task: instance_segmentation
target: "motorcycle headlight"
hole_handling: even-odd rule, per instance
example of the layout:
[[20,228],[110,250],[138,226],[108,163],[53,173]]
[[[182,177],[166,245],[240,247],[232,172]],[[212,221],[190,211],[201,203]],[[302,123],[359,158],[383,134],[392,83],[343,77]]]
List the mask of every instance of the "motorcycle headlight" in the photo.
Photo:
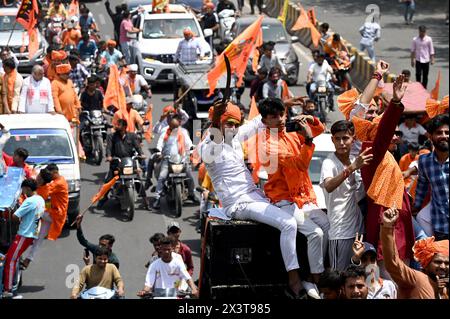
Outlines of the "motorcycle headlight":
[[92,121],[93,124],[96,125],[102,125],[103,123],[103,122],[102,118],[94,118]]
[[320,86],[322,87],[318,87],[318,92],[321,93],[325,93],[327,90],[326,86]]
[[133,167],[129,166],[130,167],[124,167],[123,170],[123,174],[125,175],[129,175],[133,174]]
[[75,180],[67,180],[68,187],[68,191],[69,193],[73,192],[77,192],[80,191],[81,183],[82,182],[78,179],[73,179]]
[[174,174],[177,174],[182,173],[184,164],[171,164],[171,168]]

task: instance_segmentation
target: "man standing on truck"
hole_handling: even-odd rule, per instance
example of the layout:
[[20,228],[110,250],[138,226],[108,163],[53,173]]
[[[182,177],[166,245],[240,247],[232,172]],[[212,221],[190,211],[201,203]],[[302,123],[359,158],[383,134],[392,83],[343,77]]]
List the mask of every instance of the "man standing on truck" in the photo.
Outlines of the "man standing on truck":
[[189,28],[185,28],[183,31],[184,38],[179,44],[175,56],[175,60],[184,64],[195,64],[199,57],[202,53],[202,49],[201,44],[198,39],[195,39],[193,31]]

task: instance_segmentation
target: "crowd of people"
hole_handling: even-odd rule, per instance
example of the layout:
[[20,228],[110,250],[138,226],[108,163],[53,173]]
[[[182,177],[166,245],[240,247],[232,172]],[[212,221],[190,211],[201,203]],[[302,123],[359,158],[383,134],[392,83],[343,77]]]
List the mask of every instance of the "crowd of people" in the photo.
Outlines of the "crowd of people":
[[[307,90],[309,98],[294,96],[283,78],[286,73],[283,64],[274,52],[274,43],[266,41],[261,48],[256,78],[250,84],[250,95],[256,103],[256,111],[251,118],[246,116],[243,108],[231,102],[217,99],[210,109],[208,125],[197,148],[203,174],[199,174],[199,183],[204,190],[200,201],[195,194],[195,182],[190,165],[186,166],[188,198],[207,212],[208,195],[213,192],[217,194],[223,219],[252,220],[280,229],[280,247],[288,279],[287,296],[294,299],[382,299],[415,298],[448,299],[449,258],[448,237],[448,172],[449,135],[448,96],[434,104],[434,111],[419,120],[416,115],[404,114],[403,100],[411,73],[407,69],[394,81],[392,97],[378,90],[390,66],[385,61],[378,61],[376,69],[364,90],[338,88],[330,82],[342,83],[348,74],[337,73],[334,65],[345,62],[349,53],[339,34],[330,34],[326,22],[319,27],[322,36],[320,48],[312,53],[315,61],[308,67]],[[62,114],[74,128],[83,125],[82,111],[107,110],[112,113],[113,131],[106,140],[106,161],[111,162],[114,157],[131,157],[137,153],[143,159],[142,141],[136,133],[143,130],[145,119],[134,109],[136,93],[152,98],[151,88],[139,73],[133,57],[130,34],[140,32],[141,7],[133,18],[125,3],[112,12],[108,0],[105,4],[114,25],[115,40],[101,41],[95,21],[87,6],[80,6],[80,15],[69,17],[62,1],[54,0],[48,12],[48,39],[50,44],[43,65],[33,65],[31,75],[24,79],[17,70],[19,63],[13,52],[6,47],[0,53],[2,78],[0,114]],[[26,178],[22,184],[21,206],[13,215],[20,220],[19,230],[6,256],[3,297],[11,298],[16,261],[25,270],[32,262],[44,239],[57,240],[66,221],[68,200],[67,184],[55,164],[50,164],[37,174],[25,163],[29,152],[19,147],[12,156],[2,153],[0,176],[11,166],[24,168]],[[181,228],[176,221],[169,225],[166,234],[156,233],[149,239],[154,248],[148,263],[144,287],[137,295],[143,297],[157,288],[190,289],[193,296],[200,294],[192,277],[194,268],[191,249],[180,240]],[[188,158],[194,148],[189,132],[183,127],[190,118],[182,106],[167,106],[151,130],[152,135],[158,135],[157,156],[151,156],[145,166],[146,190],[152,185],[154,163],[161,162],[152,209],[159,209],[164,183],[168,175],[168,156],[175,153]],[[84,258],[86,265],[71,293],[71,298],[78,298],[83,290],[98,286],[116,289],[118,297],[125,296],[124,284],[119,271],[119,258],[113,253],[114,235],[101,235],[98,244],[88,242],[81,230],[82,215],[77,218],[77,239],[87,252]],[[322,162],[320,181],[325,197],[326,212],[319,208],[308,171],[315,149],[314,138],[327,131],[313,95],[321,78],[330,83],[330,110],[334,109],[333,94],[336,87],[341,91],[336,104],[346,119],[333,122],[329,130],[336,151]],[[434,64],[434,48],[422,25],[412,47],[411,63],[416,67],[417,80],[426,88],[429,63]],[[202,50],[187,27],[177,51],[176,60],[183,63],[192,63],[198,60]],[[296,241],[298,231],[306,237],[310,273],[306,278],[300,277]],[[373,42],[380,38],[379,28],[372,22],[361,27],[361,50],[367,49],[374,61]],[[205,2],[202,26],[214,29],[217,25],[214,3]],[[121,109],[110,103],[107,92],[112,87],[116,95],[124,95],[126,108]],[[268,172],[268,180],[263,188],[258,187],[254,173],[261,168]],[[0,151],[10,136],[9,129],[0,123]],[[80,62],[91,58],[99,67],[96,75]],[[229,0],[220,0],[216,12],[229,6]],[[104,181],[108,182],[115,176],[112,165]],[[101,208],[109,198],[107,193],[96,207]],[[295,123],[294,129],[287,130],[286,120]],[[79,141],[79,155],[85,158],[83,147]],[[118,86],[112,86],[113,76],[118,78]],[[293,110],[300,106],[303,111],[299,114]],[[30,246],[26,259],[21,257]],[[260,11],[263,1],[257,1]],[[55,31],[59,22],[62,30]],[[93,264],[88,254],[93,253]]]

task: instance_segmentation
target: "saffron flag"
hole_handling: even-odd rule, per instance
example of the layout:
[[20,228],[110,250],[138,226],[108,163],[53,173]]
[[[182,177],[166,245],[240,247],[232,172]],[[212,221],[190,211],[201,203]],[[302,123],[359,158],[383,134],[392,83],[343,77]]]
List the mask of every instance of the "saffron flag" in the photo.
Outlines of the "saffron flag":
[[437,79],[435,85],[435,86],[432,90],[430,94],[430,98],[436,100],[440,99],[439,98],[439,94],[440,86],[441,73],[440,70],[439,70]]
[[251,120],[256,117],[259,113],[256,102],[254,95],[251,100],[250,110],[249,111],[248,120]]
[[16,21],[22,25],[28,32],[29,43],[28,44],[29,59],[31,60],[33,58],[39,47],[38,38],[38,34],[36,28],[38,23],[39,9],[38,5],[37,0],[23,0],[20,6],[16,16]]
[[210,87],[209,97],[211,96],[216,88],[217,82],[226,71],[226,66],[224,58],[225,54],[230,61],[231,73],[236,75],[238,79],[236,86],[239,87],[243,84],[243,78],[249,57],[254,51],[259,37],[262,37],[262,32],[261,25],[263,16],[261,16],[237,37],[233,40],[216,60],[215,66],[208,72],[207,77]]
[[126,100],[125,93],[124,89],[119,80],[120,77],[117,65],[113,64],[110,67],[110,71],[108,83],[105,95],[103,104],[105,109],[108,109],[111,105],[115,107],[116,110],[122,110],[124,115],[126,112]]
[[149,123],[148,127],[144,134],[144,137],[148,143],[150,143],[152,138],[152,132],[153,128],[152,121],[152,111],[153,107],[152,104],[150,104],[145,115],[144,121],[148,121]]
[[70,17],[75,16],[79,16],[79,1],[77,0],[72,0],[70,4],[68,12],[69,16]]
[[152,3],[152,12],[162,13],[165,12],[167,7],[169,3],[169,0],[153,0]]
[[263,42],[262,32],[260,32],[257,37],[254,51],[252,55],[252,67],[254,72],[256,73],[258,68],[260,53],[260,47],[262,46]]
[[321,34],[320,33],[312,23],[303,7],[300,5],[300,15],[293,27],[292,26],[291,31],[296,31],[301,29],[306,28],[310,29],[312,41],[315,47],[318,47],[321,36]]
[[98,200],[102,199],[105,195],[112,187],[119,178],[119,177],[117,174],[116,176],[108,182],[103,185],[97,194],[95,194],[91,200],[92,205],[93,204],[97,202]]

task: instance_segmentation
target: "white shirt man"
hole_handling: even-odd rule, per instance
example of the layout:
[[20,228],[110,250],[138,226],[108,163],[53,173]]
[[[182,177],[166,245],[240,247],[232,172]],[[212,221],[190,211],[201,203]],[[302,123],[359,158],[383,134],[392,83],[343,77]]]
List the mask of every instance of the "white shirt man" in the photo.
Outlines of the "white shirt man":
[[[174,132],[165,140],[166,133],[170,126],[167,126],[161,130],[161,134],[158,141],[156,148],[161,152],[163,156],[169,156],[173,154],[178,154],[178,144],[177,133]],[[186,152],[185,154],[179,154],[185,156],[189,154],[189,151],[193,145],[190,137],[188,131],[180,126],[179,129],[184,136],[185,145],[184,148]]]
[[175,56],[176,61],[185,64],[195,64],[199,57],[204,55],[203,49],[199,39],[195,38],[188,39],[183,39],[179,44]]
[[182,284],[183,284],[183,280],[187,281],[191,279],[191,277],[188,272],[182,258],[176,258],[175,255],[180,255],[172,253],[172,260],[168,263],[164,262],[160,257],[151,263],[147,272],[145,283],[145,286],[155,288],[160,288],[164,289],[169,288],[175,288],[180,289]]
[[399,129],[403,134],[403,141],[407,143],[419,143],[419,136],[421,135],[425,135],[427,132],[423,126],[417,123],[413,123],[415,124],[410,128],[409,128],[404,124],[406,123],[402,123],[399,125]]
[[328,82],[331,78],[332,73],[333,75],[333,70],[329,64],[325,59],[322,64],[323,65],[319,65],[317,62],[312,64],[309,68],[309,70],[308,70],[312,77],[312,81],[315,82],[320,81],[318,80],[323,79]]
[[38,66],[33,69],[32,74],[24,80],[21,93],[18,110],[19,113],[47,113],[55,111],[54,106],[52,95],[51,86],[49,79],[43,76],[43,71],[42,67],[38,68]]
[[283,74],[287,74],[286,70],[284,66],[278,56],[273,52],[270,58],[268,57],[264,54],[261,58],[259,64],[258,69],[263,68],[264,68],[268,71],[269,71],[274,67],[276,67],[280,69]]
[[[162,131],[169,125],[167,121],[167,117],[162,120],[163,121],[158,121],[154,127],[153,129],[153,133],[156,135],[157,134],[162,134]],[[189,116],[187,112],[184,110],[179,108],[178,113],[181,117],[180,127],[187,123],[188,119],[189,121]]]

